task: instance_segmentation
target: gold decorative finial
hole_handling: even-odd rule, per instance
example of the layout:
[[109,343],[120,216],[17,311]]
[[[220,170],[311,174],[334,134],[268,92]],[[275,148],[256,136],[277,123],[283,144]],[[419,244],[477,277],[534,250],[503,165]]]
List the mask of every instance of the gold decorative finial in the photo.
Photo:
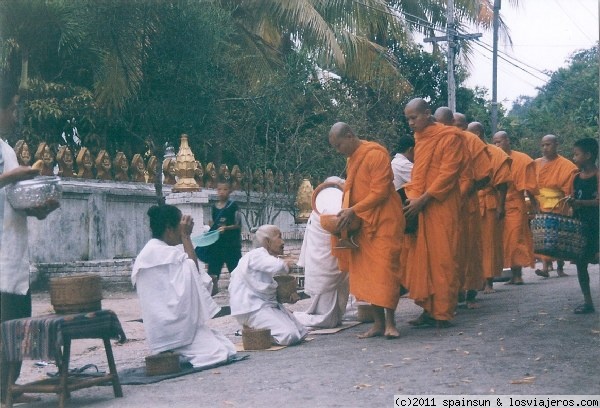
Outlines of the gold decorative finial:
[[310,217],[312,210],[312,200],[313,188],[311,183],[309,179],[305,178],[300,185],[297,193],[296,200],[295,204],[298,209],[298,212],[295,218],[295,223],[306,223]]
[[183,192],[200,191],[200,186],[195,182],[194,175],[196,167],[196,163],[195,158],[188,144],[188,134],[181,134],[181,141],[179,150],[176,156],[176,167],[177,181],[171,190],[174,192]]

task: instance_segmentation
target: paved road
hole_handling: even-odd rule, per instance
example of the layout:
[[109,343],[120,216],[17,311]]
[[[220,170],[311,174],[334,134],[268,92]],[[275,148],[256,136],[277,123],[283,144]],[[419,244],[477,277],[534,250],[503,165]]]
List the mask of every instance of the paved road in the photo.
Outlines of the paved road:
[[[358,340],[355,335],[366,329],[367,325],[360,325],[333,335],[317,336],[311,341],[279,351],[252,352],[247,360],[230,365],[145,386],[124,386],[124,399],[113,399],[110,387],[98,387],[73,392],[71,407],[393,407],[393,394],[600,394],[599,350],[600,340],[600,314],[576,315],[571,311],[582,301],[574,266],[567,265],[568,277],[543,279],[526,269],[524,286],[496,284],[497,294],[479,295],[482,308],[475,310],[459,309],[452,329],[413,329],[405,322],[418,315],[419,309],[408,299],[401,299],[396,315],[402,337],[396,340],[372,339]],[[118,368],[141,365],[146,354],[141,323],[125,321],[140,317],[135,294],[112,294],[103,305],[116,309],[132,342],[115,348]],[[73,367],[95,361],[103,370],[102,350],[87,343],[75,346]],[[238,342],[241,338],[231,336],[238,327],[230,316],[213,320],[212,324]],[[590,269],[594,299],[600,298],[600,273],[597,265]],[[56,395],[43,395],[43,401],[29,405],[35,408],[56,406]],[[46,296],[36,295],[35,311],[42,312],[48,308]],[[25,362],[24,374],[25,379],[41,372]],[[299,310],[307,306],[307,300],[293,306]]]

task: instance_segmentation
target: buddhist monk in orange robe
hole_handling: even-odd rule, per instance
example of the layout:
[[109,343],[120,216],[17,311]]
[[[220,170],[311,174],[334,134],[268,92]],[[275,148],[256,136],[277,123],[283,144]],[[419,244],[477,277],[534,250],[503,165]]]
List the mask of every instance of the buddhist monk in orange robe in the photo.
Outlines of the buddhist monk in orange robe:
[[[501,275],[503,268],[503,232],[506,196],[508,183],[512,180],[510,170],[511,159],[503,150],[493,145],[487,145],[489,155],[491,159],[492,171],[491,179],[487,186],[478,192],[479,206],[481,217],[481,235],[483,276],[485,280],[484,294],[493,293],[493,278]],[[484,137],[484,129],[480,122],[471,122],[468,126],[468,130],[475,134],[483,141]]]
[[484,285],[483,266],[483,250],[481,238],[482,230],[478,196],[477,192],[489,184],[492,172],[492,166],[487,144],[481,140],[478,136],[467,130],[467,122],[464,114],[457,112],[453,114],[454,126],[462,130],[465,144],[468,149],[472,163],[473,175],[473,182],[471,188],[464,197],[463,204],[467,217],[465,225],[465,235],[467,242],[464,255],[467,260],[461,288],[466,294],[466,304],[469,309],[478,307],[475,298],[478,290],[482,289]]
[[525,193],[527,193],[535,208],[536,202],[534,196],[538,193],[534,161],[528,155],[511,149],[509,136],[505,131],[499,131],[493,137],[494,144],[508,154],[511,159],[511,174],[512,180],[509,184],[506,197],[503,239],[504,261],[504,267],[511,267],[512,279],[507,283],[519,285],[523,284],[522,273],[522,267],[534,265],[533,248],[533,241],[529,223],[525,199]]
[[431,115],[431,111],[426,101],[417,97],[407,104],[404,111],[409,125],[415,133],[415,159],[411,181],[406,186],[405,190],[409,200],[404,210],[407,220],[418,216],[418,227],[415,239],[410,241],[406,278],[410,298],[425,310],[420,317],[410,322],[414,326],[432,325],[441,328],[448,327],[453,318],[458,296],[458,280],[456,259],[461,201],[459,180],[464,160],[464,152],[462,139],[456,128],[436,123]]
[[400,255],[404,225],[404,219],[401,201],[393,186],[393,177],[388,151],[379,144],[359,139],[347,124],[340,122],[333,125],[329,134],[329,143],[340,153],[347,157],[347,176],[344,188],[344,195],[349,198],[347,208],[343,208],[339,214],[338,230],[345,230],[358,219],[362,222],[359,231],[353,238],[359,248],[350,250],[349,267],[350,292],[358,299],[371,303],[374,309],[374,324],[361,338],[380,336],[391,338],[400,337],[395,322],[395,312],[400,296]]
[[[535,160],[535,164],[539,193],[536,197],[541,212],[563,213],[570,208],[566,205],[560,205],[559,201],[565,197],[571,195],[574,176],[579,171],[577,167],[574,163],[557,153],[558,142],[556,135],[547,135],[542,138],[541,145],[543,156]],[[543,265],[542,270],[536,269],[536,274],[547,278],[554,258],[541,255],[535,255],[542,260]],[[558,260],[557,273],[559,277],[567,275],[563,272],[564,260]]]

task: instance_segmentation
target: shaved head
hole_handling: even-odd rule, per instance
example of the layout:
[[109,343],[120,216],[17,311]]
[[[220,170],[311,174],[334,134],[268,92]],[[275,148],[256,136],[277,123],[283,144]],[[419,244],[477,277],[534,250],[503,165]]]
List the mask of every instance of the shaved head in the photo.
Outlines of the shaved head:
[[457,112],[453,115],[454,122],[454,126],[455,126],[463,130],[467,130],[468,127],[466,117],[464,114]]
[[352,130],[348,124],[343,122],[336,122],[331,128],[329,134],[329,138],[334,138],[343,137],[348,135],[350,136],[354,136],[354,134]]
[[422,132],[426,128],[434,123],[434,119],[431,115],[431,111],[428,103],[423,98],[415,98],[408,102],[404,110],[404,113],[410,128],[415,132]]
[[549,134],[542,137],[541,144],[541,148],[543,156],[548,160],[553,160],[558,156],[557,149],[558,143],[558,139],[555,135]]
[[430,111],[430,107],[428,103],[422,98],[414,98],[408,102],[404,110],[409,109],[413,110],[417,113],[424,113],[428,111]]
[[483,125],[479,122],[472,122],[468,124],[467,129],[469,131],[475,134],[483,140],[485,139],[485,133]]
[[510,143],[510,139],[506,131],[499,131],[494,134],[493,139],[493,143],[498,147],[499,147],[507,153],[510,154],[511,150]]
[[434,116],[435,120],[439,123],[441,123],[448,126],[453,126],[454,124],[454,116],[453,112],[450,108],[446,107],[440,107],[435,111]]
[[343,122],[336,122],[331,128],[329,134],[329,144],[337,151],[347,157],[350,157],[360,145],[361,141],[354,133],[349,125]]

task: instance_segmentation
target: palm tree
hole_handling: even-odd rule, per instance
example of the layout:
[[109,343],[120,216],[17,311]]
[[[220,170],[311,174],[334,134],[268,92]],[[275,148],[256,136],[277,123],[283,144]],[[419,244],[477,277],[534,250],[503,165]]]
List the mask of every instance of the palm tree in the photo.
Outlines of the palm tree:
[[[9,70],[12,61],[20,59],[20,82],[19,89],[27,91],[29,84],[30,59],[37,54],[53,49],[57,58],[60,53],[67,53],[73,50],[81,42],[82,30],[81,21],[76,17],[76,11],[73,3],[62,1],[21,0],[17,1],[3,0],[0,3],[0,68],[4,71]],[[43,67],[36,67],[39,71]]]
[[[277,66],[286,54],[300,47],[308,49],[317,65],[349,79],[365,82],[390,75],[397,77],[399,89],[406,89],[406,82],[397,68],[397,62],[389,51],[387,44],[403,47],[413,46],[413,34],[435,35],[435,31],[446,30],[446,0],[219,0],[222,6],[231,10],[240,27],[240,42],[263,58],[256,61],[265,68]],[[493,0],[456,0],[456,22],[459,29],[469,24],[488,30],[492,24]],[[464,44],[464,48],[468,57],[468,44]],[[507,33],[506,26],[502,25],[502,30]],[[514,5],[519,0],[511,0]]]

